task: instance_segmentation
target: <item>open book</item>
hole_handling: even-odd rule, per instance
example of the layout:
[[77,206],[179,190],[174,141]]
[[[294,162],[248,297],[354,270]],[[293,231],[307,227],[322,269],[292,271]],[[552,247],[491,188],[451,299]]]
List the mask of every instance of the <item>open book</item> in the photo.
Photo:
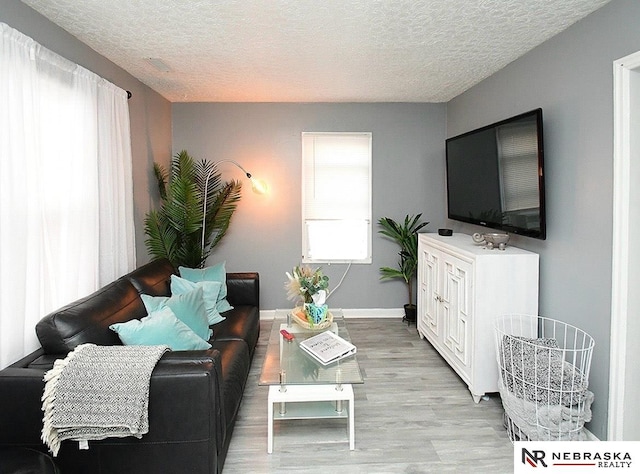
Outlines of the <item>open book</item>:
[[328,330],[300,342],[300,347],[324,365],[327,365],[338,360],[356,353],[356,346]]

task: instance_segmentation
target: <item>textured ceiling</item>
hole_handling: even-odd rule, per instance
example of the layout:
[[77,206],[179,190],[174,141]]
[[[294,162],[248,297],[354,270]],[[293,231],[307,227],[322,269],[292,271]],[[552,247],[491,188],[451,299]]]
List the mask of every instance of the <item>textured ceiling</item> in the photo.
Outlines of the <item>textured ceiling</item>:
[[[603,5],[610,0],[98,0],[21,0],[173,102],[444,102],[456,96]],[[148,58],[160,58],[171,70],[160,71],[149,62]]]

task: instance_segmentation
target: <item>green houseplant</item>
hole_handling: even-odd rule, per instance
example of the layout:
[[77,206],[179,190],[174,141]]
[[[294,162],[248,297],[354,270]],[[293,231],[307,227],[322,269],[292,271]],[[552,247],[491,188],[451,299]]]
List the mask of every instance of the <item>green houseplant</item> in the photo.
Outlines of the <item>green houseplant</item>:
[[[192,268],[202,267],[210,254],[226,233],[240,197],[241,185],[239,181],[223,182],[213,163],[205,160],[196,161],[184,150],[172,158],[169,171],[154,162],[154,172],[157,182],[161,200],[161,208],[148,212],[145,219],[146,248],[154,258],[168,258],[174,266],[184,266]],[[203,220],[204,199],[207,199],[204,240],[204,247],[202,230]]]
[[378,232],[394,241],[400,246],[398,268],[384,267],[380,267],[381,280],[399,278],[403,280],[407,286],[408,294],[408,303],[404,305],[405,311],[405,319],[410,322],[416,320],[416,307],[413,296],[413,281],[416,275],[418,259],[418,231],[428,224],[428,222],[419,222],[423,214],[418,214],[414,216],[409,215],[405,216],[404,222],[397,222],[391,218],[385,217],[379,219],[378,224],[383,228]]

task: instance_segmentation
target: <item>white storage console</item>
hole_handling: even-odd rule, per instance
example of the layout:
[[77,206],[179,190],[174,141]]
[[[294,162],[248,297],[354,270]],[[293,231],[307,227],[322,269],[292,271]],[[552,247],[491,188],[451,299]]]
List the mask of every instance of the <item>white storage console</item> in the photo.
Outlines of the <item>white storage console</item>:
[[426,338],[463,380],[467,384],[476,404],[485,393],[498,392],[498,372],[494,333],[494,324],[498,316],[509,314],[538,314],[538,290],[539,258],[537,254],[509,246],[505,250],[493,249],[474,243],[470,235],[462,234],[443,236],[436,234],[419,234],[418,291],[418,306],[417,327],[421,338]]

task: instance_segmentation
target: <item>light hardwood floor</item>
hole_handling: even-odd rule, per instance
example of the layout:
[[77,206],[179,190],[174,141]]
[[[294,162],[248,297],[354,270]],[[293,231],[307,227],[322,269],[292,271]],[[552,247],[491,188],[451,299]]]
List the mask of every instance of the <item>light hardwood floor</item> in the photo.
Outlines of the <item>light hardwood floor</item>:
[[358,348],[358,359],[365,381],[364,385],[354,385],[356,451],[349,451],[346,420],[308,420],[276,422],[274,430],[274,453],[267,455],[267,387],[257,385],[272,322],[262,320],[260,338],[224,468],[223,474],[245,473],[278,473],[287,472],[328,474],[351,473],[513,473],[513,447],[502,424],[502,407],[498,394],[492,394],[489,400],[475,404],[465,385],[427,341],[420,338],[414,325],[409,327],[398,319],[349,319],[347,323],[351,339]]

